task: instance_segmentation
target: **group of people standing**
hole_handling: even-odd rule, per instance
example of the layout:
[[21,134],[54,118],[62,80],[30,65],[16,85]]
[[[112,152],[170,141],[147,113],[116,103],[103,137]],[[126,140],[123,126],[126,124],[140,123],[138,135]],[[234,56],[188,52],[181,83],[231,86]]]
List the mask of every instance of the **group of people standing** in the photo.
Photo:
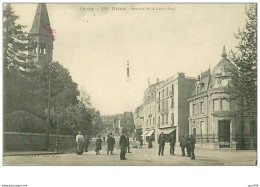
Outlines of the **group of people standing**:
[[[126,152],[131,153],[130,150],[129,136],[127,136],[127,131],[125,130],[123,130],[121,135],[120,137],[119,144],[121,152],[120,153],[120,160],[126,160],[126,157],[125,159]],[[90,140],[88,136],[86,134],[85,138],[80,131],[76,137],[77,149],[77,154],[80,155],[81,155],[85,152],[83,151],[88,152],[88,146],[90,142]],[[107,138],[107,155],[111,154],[112,155],[113,155],[114,145],[115,145],[115,141],[114,134],[113,136],[110,132]],[[100,155],[100,151],[102,148],[102,142],[103,142],[99,134],[98,137],[95,142],[95,149],[96,155]]]
[[[158,155],[161,156],[159,155],[163,156],[164,152],[164,148],[166,140],[166,139],[163,132],[159,135],[158,141],[159,147]],[[170,149],[170,155],[175,155],[174,150],[175,152],[175,147],[176,139],[174,135],[175,134],[171,134],[170,139],[169,137]]]
[[185,148],[186,148],[187,155],[186,155],[187,157],[191,157],[191,160],[194,160],[195,158],[195,154],[194,152],[195,148],[196,140],[194,135],[190,135],[186,134],[181,138],[180,145],[182,153],[182,156],[185,156]]

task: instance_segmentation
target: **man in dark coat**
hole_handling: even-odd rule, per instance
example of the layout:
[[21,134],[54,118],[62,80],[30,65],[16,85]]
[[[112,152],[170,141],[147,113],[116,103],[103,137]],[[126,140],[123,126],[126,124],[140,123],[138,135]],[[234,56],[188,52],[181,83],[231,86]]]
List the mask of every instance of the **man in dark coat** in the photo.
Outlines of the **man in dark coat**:
[[183,135],[180,142],[181,152],[182,150],[182,156],[185,156],[185,148],[186,146],[185,135]]
[[114,135],[112,135],[111,144],[111,155],[113,155],[114,146],[115,144],[115,140]]
[[163,135],[163,131],[159,136],[158,142],[159,146],[159,150],[158,154],[159,156],[162,155],[163,157],[164,148],[166,139],[165,138]]
[[112,134],[111,132],[108,136],[107,141],[107,152],[108,156],[110,151],[111,155],[113,155],[113,152],[114,140],[112,136]]
[[128,153],[132,153],[130,151],[130,147],[129,136],[128,135],[126,136],[127,140],[127,149]]
[[170,155],[176,155],[174,153],[175,149],[175,145],[176,141],[174,134],[172,132],[170,139],[169,138],[170,146]]
[[152,146],[153,136],[151,136],[150,135],[149,140],[148,148],[150,149],[154,146]]
[[190,139],[188,134],[185,135],[186,149],[187,153],[187,157],[191,157],[190,146]]
[[85,152],[88,152],[88,146],[90,142],[89,136],[87,135],[85,135],[84,140],[85,148]]
[[190,141],[190,145],[191,151],[190,149],[191,153],[191,160],[195,160],[195,152],[194,154],[195,146],[196,142],[195,135],[191,135]]
[[126,129],[123,129],[122,131],[122,135],[120,137],[119,144],[121,152],[120,153],[120,160],[126,160],[125,156],[127,151],[127,145],[128,147],[127,142],[126,133]]
[[96,150],[96,155],[100,155],[100,151],[102,146],[100,145],[102,145],[102,141],[100,137],[100,134],[96,140],[96,145],[95,152]]

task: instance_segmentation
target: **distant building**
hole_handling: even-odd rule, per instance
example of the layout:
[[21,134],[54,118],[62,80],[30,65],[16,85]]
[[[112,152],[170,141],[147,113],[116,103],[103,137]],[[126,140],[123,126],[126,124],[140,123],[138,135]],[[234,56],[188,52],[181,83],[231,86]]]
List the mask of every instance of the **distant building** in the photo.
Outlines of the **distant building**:
[[140,140],[142,138],[144,121],[144,114],[143,105],[141,105],[135,109],[134,116],[134,120],[135,132],[135,136],[136,140]]
[[155,136],[156,124],[156,111],[155,107],[156,103],[155,101],[156,96],[156,92],[155,92],[157,88],[162,82],[159,82],[159,79],[157,79],[157,82],[151,85],[150,86],[150,81],[148,81],[149,86],[148,87],[145,91],[144,93],[143,102],[143,112],[144,116],[143,129],[143,133],[142,135],[144,142],[149,140],[148,139],[151,137],[154,139],[152,140],[156,140]]
[[191,96],[192,90],[192,86],[196,83],[196,78],[186,77],[184,73],[179,73],[164,81],[158,85],[155,91],[156,99],[156,103],[155,107],[156,107],[155,113],[156,125],[155,139],[157,140],[159,133],[163,132],[168,140],[171,133],[175,133],[176,141],[179,142],[180,138],[183,134],[189,134],[189,125],[188,121],[189,113],[189,104],[186,100]]
[[[235,73],[235,67],[227,58],[225,48],[223,48],[222,58],[214,68],[211,74],[210,70],[201,73],[193,87],[193,91],[192,96],[188,99],[190,108],[189,125],[189,133],[196,135],[197,142],[197,146],[201,148],[209,148],[213,149],[218,148],[230,148],[234,149],[241,145],[242,140],[243,138],[247,147],[255,146],[256,138],[256,124],[255,120],[249,116],[239,116],[239,107],[236,100],[232,95],[228,88],[232,89]],[[243,127],[241,128],[240,124],[242,117],[244,121]]]

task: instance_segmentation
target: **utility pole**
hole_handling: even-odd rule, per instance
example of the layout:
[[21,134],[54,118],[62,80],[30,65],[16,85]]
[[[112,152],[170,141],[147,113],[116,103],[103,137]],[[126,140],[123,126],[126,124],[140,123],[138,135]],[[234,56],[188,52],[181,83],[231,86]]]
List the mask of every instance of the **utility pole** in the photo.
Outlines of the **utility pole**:
[[52,67],[51,66],[51,62],[49,62],[49,73],[48,88],[48,109],[47,124],[47,136],[46,149],[48,152],[49,148],[49,137],[50,131],[49,133],[50,129],[50,107],[51,91],[51,71]]

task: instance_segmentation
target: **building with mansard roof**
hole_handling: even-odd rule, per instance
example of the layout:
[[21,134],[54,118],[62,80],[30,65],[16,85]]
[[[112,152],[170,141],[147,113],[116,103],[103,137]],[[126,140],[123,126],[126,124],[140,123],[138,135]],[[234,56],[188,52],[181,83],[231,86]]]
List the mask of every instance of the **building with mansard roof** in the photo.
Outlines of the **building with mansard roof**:
[[[188,99],[190,111],[189,114],[189,133],[196,135],[197,143],[197,147],[214,149],[219,148],[229,148],[234,149],[239,148],[242,142],[242,138],[247,140],[245,140],[247,147],[254,146],[254,142],[256,139],[256,135],[252,140],[253,135],[256,130],[256,122],[248,116],[239,116],[239,106],[236,99],[230,91],[232,88],[234,79],[236,75],[235,72],[235,66],[227,58],[225,47],[223,47],[222,57],[218,64],[216,65],[211,74],[210,69],[200,74],[193,88],[192,96]],[[243,127],[241,127],[241,121],[242,117],[244,121]]]

